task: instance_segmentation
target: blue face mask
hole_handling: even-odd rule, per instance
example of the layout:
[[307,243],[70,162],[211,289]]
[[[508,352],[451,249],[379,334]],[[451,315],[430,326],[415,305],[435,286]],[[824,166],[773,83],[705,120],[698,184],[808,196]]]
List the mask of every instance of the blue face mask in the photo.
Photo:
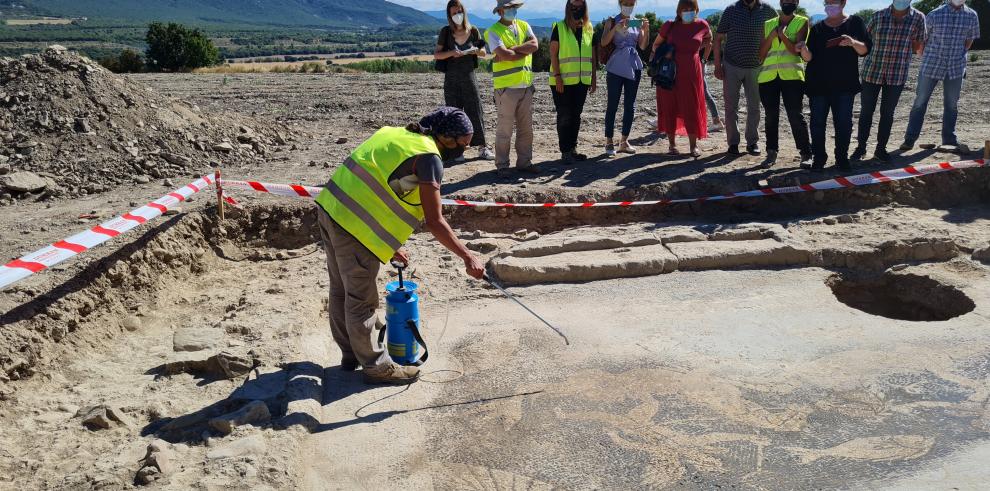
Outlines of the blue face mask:
[[894,0],[893,3],[894,8],[899,11],[907,10],[911,5],[911,0]]
[[685,11],[687,12],[682,12],[681,17],[683,22],[686,23],[693,23],[696,17],[696,12],[690,11]]
[[516,18],[518,10],[517,8],[510,8],[504,10],[503,17],[506,21],[514,21]]

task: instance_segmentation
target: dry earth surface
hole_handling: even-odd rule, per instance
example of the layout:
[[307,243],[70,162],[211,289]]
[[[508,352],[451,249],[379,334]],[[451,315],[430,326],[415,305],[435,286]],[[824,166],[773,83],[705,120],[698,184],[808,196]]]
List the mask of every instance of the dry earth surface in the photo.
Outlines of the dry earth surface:
[[[570,345],[492,288],[465,278],[459,262],[422,232],[409,243],[431,354],[421,382],[406,388],[371,387],[338,368],[339,354],[327,331],[325,256],[315,237],[315,211],[308,202],[239,194],[246,206],[219,223],[208,191],[168,216],[3,291],[0,301],[0,487],[16,489],[121,489],[144,485],[160,489],[554,489],[661,489],[982,488],[990,477],[983,462],[990,456],[990,170],[974,169],[860,189],[636,210],[450,210],[458,234],[489,261],[490,272],[569,337]],[[0,253],[11,259],[167,193],[221,162],[227,177],[320,185],[358,142],[383,125],[411,122],[443,101],[439,75],[147,75],[119,78],[55,52],[32,69],[4,62],[6,104],[4,176],[31,171],[45,182],[39,190],[7,192],[0,213]],[[807,181],[784,129],[780,167],[758,170],[759,157],[725,158],[721,133],[702,143],[706,155],[696,162],[662,155],[667,145],[650,140],[651,89],[643,86],[634,138],[642,144],[639,156],[565,166],[557,162],[552,103],[541,83],[536,104],[538,177],[497,180],[491,162],[473,161],[447,169],[445,196],[519,201],[692,197]],[[975,148],[990,135],[984,78],[990,66],[977,63],[963,93],[960,138]],[[604,101],[598,93],[586,108],[581,147],[593,156],[601,153]],[[892,167],[959,158],[920,149],[898,157]],[[938,104],[934,104],[922,142],[937,143]],[[893,139],[901,135],[912,95],[905,93]],[[121,104],[121,93],[142,95]]]

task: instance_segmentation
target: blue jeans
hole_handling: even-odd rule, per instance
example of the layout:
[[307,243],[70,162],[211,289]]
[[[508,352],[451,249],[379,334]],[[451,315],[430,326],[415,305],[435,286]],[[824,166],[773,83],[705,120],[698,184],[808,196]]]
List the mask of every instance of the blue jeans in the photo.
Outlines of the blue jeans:
[[[916,97],[911,110],[909,123],[905,138],[905,143],[914,144],[920,136],[929,101],[936,86],[940,80],[926,77],[918,77]],[[944,101],[942,129],[942,144],[949,145],[957,145],[958,141],[955,132],[956,123],[958,114],[958,103],[962,88],[963,78],[953,80],[947,79],[941,81],[943,83]]]
[[828,160],[828,154],[826,150],[826,142],[827,120],[831,110],[835,132],[835,160],[837,165],[844,166],[848,165],[848,151],[852,135],[853,121],[853,107],[855,94],[850,92],[844,92],[825,95],[810,96],[811,122],[810,120],[812,147],[814,158],[813,167],[822,168]]
[[720,117],[717,104],[708,87],[707,80],[707,76],[703,75],[702,80],[703,78],[704,89],[706,102],[709,114],[713,121],[720,120]]
[[613,138],[614,132],[615,120],[623,90],[625,90],[624,106],[621,133],[626,138],[630,134],[635,113],[635,105],[641,78],[642,70],[637,70],[633,81],[609,72],[606,77],[607,89],[607,103],[605,121],[605,138]]

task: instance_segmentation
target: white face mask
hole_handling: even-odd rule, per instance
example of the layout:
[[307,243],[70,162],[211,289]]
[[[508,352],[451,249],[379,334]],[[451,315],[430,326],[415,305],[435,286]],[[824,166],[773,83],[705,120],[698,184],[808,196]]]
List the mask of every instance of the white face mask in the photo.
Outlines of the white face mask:
[[451,16],[453,23],[457,25],[461,25],[464,19],[464,17],[463,13],[459,13]]
[[635,7],[636,6],[620,6],[620,11],[623,16],[627,17],[631,17],[634,11]]

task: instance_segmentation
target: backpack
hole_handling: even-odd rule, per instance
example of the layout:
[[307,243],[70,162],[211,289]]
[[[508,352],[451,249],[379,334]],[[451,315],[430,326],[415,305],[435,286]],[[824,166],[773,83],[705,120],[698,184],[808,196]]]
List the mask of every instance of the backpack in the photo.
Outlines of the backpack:
[[[599,61],[602,66],[606,65],[615,50],[615,45],[614,40],[607,45],[599,47]],[[609,18],[605,22],[601,36],[614,25],[614,18]],[[595,41],[595,45],[600,45],[600,39]]]
[[[658,47],[653,57],[648,64],[647,73],[651,78],[652,84],[666,90],[672,90],[676,79],[677,69],[677,65],[673,58],[675,47],[666,41]],[[669,32],[670,26],[664,26],[668,27],[667,32]]]

